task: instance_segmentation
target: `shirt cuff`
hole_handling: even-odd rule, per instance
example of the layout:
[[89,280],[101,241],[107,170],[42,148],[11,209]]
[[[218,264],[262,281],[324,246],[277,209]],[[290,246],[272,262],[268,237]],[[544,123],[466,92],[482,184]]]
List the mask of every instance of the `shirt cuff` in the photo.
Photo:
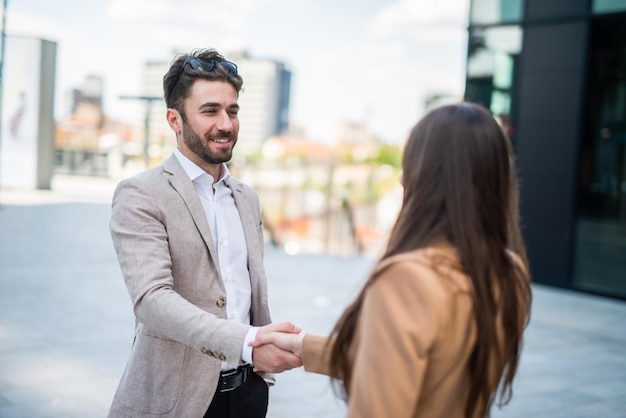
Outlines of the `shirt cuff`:
[[259,327],[250,327],[245,337],[241,353],[241,358],[243,362],[248,364],[252,364],[252,354],[253,348],[248,344],[252,341],[255,340]]

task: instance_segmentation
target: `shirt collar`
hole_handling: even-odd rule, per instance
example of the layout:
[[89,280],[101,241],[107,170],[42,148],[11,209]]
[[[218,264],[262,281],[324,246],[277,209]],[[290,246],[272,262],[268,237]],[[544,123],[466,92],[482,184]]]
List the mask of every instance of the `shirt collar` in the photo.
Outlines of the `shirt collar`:
[[[174,154],[184,170],[189,177],[192,182],[204,175],[208,176],[214,181],[215,179],[211,175],[207,173],[201,168],[188,158],[182,154],[178,148],[174,149]],[[230,173],[226,164],[222,163],[221,178],[217,182],[223,181],[225,185],[230,177]]]

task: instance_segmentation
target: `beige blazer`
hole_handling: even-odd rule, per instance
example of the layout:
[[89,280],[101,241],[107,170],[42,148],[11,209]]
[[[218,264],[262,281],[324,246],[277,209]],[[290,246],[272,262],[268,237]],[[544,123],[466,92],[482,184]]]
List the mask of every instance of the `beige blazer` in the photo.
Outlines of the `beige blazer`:
[[[226,293],[208,223],[195,187],[173,154],[163,165],[121,182],[114,193],[110,229],[120,266],[131,300],[136,318],[135,337],[130,356],[112,403],[108,417],[202,417],[210,404],[216,388],[222,360],[239,365],[243,341],[250,326],[226,319]],[[251,323],[260,326],[270,323],[266,279],[263,264],[263,236],[259,200],[251,188],[232,178],[228,182],[242,221],[247,247],[252,292]]]
[[[448,418],[463,417],[469,389],[468,360],[476,339],[476,329],[470,280],[455,267],[458,263],[455,251],[449,248],[432,248],[395,256],[383,261],[377,268],[378,277],[366,292],[351,352],[353,371],[348,402],[348,417],[369,418],[391,417],[396,418]],[[328,367],[328,337],[306,334],[303,343],[303,362],[306,371],[332,375]],[[431,262],[434,257],[443,257],[450,262],[446,265],[438,265],[436,270]]]

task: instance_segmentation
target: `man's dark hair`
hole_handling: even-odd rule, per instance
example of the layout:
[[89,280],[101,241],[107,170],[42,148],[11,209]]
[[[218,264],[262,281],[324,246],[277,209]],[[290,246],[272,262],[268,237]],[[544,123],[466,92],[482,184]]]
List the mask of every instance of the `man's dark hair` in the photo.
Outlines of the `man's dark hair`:
[[[164,99],[168,108],[174,108],[184,115],[183,105],[185,100],[190,94],[193,85],[197,79],[202,79],[214,81],[224,81],[230,83],[234,88],[238,96],[243,84],[243,80],[237,73],[233,73],[232,69],[221,63],[226,61],[224,57],[217,51],[211,48],[205,49],[197,49],[188,54],[180,54],[175,57],[163,79]],[[189,61],[192,58],[198,58],[203,61],[214,63],[211,69],[201,68],[194,68]],[[237,68],[231,63],[226,63],[235,68]]]

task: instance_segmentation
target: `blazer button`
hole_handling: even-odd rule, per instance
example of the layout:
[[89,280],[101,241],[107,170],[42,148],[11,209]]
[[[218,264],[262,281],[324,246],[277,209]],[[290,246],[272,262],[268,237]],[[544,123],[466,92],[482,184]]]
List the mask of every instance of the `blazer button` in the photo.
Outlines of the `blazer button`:
[[218,298],[216,303],[219,308],[224,308],[222,307],[226,306],[226,299],[223,297],[219,297],[221,298]]

